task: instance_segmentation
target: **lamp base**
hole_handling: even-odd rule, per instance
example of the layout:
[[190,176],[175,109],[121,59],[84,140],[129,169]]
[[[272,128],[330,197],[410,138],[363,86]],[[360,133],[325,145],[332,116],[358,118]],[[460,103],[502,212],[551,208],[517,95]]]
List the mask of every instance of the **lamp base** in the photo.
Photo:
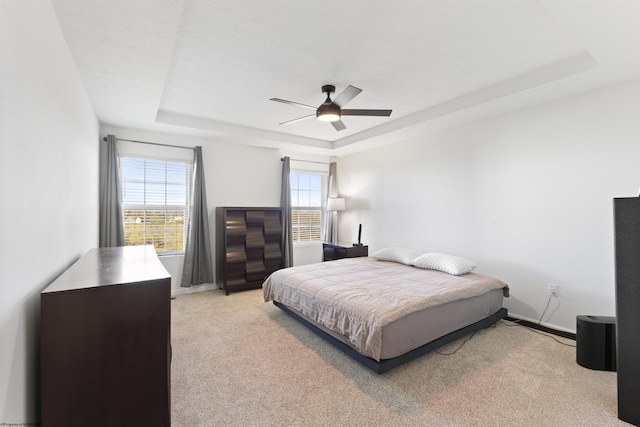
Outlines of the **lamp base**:
[[363,246],[363,244],[361,243],[353,243],[353,246]]

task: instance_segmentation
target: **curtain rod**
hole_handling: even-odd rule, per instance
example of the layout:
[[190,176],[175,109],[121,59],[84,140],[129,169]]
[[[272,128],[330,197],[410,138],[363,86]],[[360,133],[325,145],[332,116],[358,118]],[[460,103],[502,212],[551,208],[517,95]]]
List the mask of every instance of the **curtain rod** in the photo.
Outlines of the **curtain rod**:
[[[195,147],[188,147],[175,145],[150,142],[135,140],[116,138],[116,140],[129,142],[136,143],[153,145],[160,146],[176,148],[188,149],[189,150],[194,150]],[[107,137],[103,137],[103,141],[107,141]]]
[[[330,163],[326,162],[312,161],[308,160],[296,159],[290,158],[291,161],[305,162],[312,163],[327,165],[330,165]],[[282,160],[280,161],[284,161],[284,157],[280,159]]]

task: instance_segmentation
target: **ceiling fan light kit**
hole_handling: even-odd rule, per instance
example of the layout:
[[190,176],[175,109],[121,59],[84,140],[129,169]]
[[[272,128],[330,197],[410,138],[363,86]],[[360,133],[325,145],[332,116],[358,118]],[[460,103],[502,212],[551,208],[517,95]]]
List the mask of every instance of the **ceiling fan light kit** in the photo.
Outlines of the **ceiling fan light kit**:
[[317,119],[322,121],[329,122],[334,122],[340,120],[341,118],[339,111],[336,112],[332,111],[321,111],[321,108],[319,108],[316,114]]
[[[322,92],[328,94],[324,103],[320,105],[317,109],[306,104],[302,104],[297,102],[284,100],[279,98],[272,98],[269,100],[300,106],[306,108],[316,109],[315,117],[321,121],[330,122],[337,131],[347,129],[340,117],[347,115],[370,116],[390,116],[392,110],[373,110],[363,109],[343,110],[342,107],[362,92],[362,90],[350,85],[346,88],[332,101],[330,95],[335,92],[335,85],[322,85]],[[286,125],[312,117],[314,115],[309,115],[281,123],[279,125]]]

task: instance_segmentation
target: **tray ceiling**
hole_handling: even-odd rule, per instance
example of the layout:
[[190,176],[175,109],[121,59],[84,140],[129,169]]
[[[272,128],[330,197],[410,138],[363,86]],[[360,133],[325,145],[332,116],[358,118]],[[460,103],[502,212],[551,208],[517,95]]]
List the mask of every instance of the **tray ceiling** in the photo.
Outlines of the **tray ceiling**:
[[[98,117],[103,124],[139,129],[221,137],[262,146],[286,146],[324,154],[340,154],[391,142],[435,128],[519,108],[640,76],[640,2],[619,0],[593,1],[436,1],[109,1],[53,0],[64,36]],[[331,125],[312,118],[283,127],[279,123],[309,114],[310,110],[270,101],[273,96],[315,106],[324,102],[321,85],[335,84],[337,94],[350,84],[364,90],[347,108],[393,109],[391,117],[343,117],[347,130],[336,132]]]

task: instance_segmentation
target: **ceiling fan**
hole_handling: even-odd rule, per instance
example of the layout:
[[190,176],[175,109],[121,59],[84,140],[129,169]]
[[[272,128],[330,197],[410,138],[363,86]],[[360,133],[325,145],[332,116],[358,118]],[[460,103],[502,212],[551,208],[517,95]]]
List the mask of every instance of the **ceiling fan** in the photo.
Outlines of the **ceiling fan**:
[[365,109],[343,109],[342,107],[362,92],[362,89],[349,85],[332,101],[329,95],[335,92],[335,85],[322,85],[322,93],[326,93],[327,97],[323,104],[318,107],[314,107],[309,105],[277,98],[272,98],[269,100],[294,105],[315,110],[315,114],[312,114],[280,123],[280,125],[288,125],[315,116],[318,120],[330,122],[338,132],[347,128],[340,118],[344,116],[390,116],[392,110]]

